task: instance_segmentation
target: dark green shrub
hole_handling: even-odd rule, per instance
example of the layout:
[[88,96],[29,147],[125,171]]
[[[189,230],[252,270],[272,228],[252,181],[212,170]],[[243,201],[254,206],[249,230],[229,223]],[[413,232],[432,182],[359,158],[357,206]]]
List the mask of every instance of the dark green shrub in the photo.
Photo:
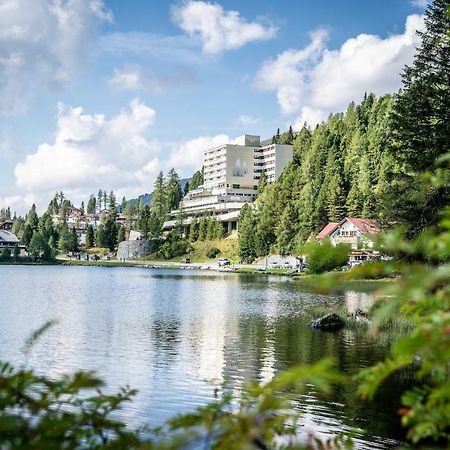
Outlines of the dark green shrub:
[[220,249],[216,248],[217,247],[213,247],[208,250],[206,255],[209,259],[213,259],[217,257],[221,252]]
[[350,252],[350,246],[346,244],[338,244],[335,246],[327,239],[320,242],[313,242],[306,244],[303,250],[306,256],[308,268],[311,273],[317,274],[333,270],[343,266],[347,263]]

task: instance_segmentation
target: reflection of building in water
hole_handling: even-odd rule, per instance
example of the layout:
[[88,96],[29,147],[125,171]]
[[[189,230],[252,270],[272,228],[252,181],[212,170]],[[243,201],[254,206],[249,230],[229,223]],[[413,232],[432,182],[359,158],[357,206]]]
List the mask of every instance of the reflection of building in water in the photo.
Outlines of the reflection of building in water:
[[186,370],[193,371],[196,379],[208,380],[219,384],[224,381],[225,352],[225,346],[227,342],[227,335],[232,336],[236,334],[236,314],[230,313],[239,299],[238,287],[229,276],[215,275],[211,281],[209,288],[200,291],[196,297],[189,293],[183,300],[186,304],[186,315],[182,318],[181,329],[182,335],[187,337],[183,350],[187,353],[186,359],[193,365]]
[[345,299],[346,307],[348,314],[355,315],[358,311],[360,312],[367,313],[372,305],[374,300],[367,294],[362,292],[350,291],[345,292]]

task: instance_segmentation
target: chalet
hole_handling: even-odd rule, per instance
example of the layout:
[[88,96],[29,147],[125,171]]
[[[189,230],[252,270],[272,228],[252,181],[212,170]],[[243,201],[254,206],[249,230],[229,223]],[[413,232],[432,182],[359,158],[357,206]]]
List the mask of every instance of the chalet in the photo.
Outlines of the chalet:
[[339,243],[345,243],[350,244],[353,250],[360,249],[369,249],[373,247],[373,237],[380,232],[380,230],[373,220],[364,218],[347,217],[338,223],[329,223],[320,231],[316,238],[319,241],[325,238],[329,238],[334,246]]
[[0,253],[6,248],[10,250],[11,254],[16,244],[19,244],[20,253],[22,255],[26,255],[25,245],[20,245],[19,240],[16,235],[9,231],[3,230],[5,229],[0,229]]

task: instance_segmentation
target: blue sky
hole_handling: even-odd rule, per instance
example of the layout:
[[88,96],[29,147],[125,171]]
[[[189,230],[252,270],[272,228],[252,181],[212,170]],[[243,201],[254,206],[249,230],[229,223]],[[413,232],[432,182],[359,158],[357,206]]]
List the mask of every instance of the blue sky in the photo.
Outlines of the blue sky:
[[415,30],[421,28],[424,2],[420,0],[358,1],[223,1],[219,2],[143,0],[0,0],[0,207],[9,206],[23,214],[34,201],[42,211],[55,190],[63,189],[76,204],[100,188],[117,190],[118,196],[131,197],[150,190],[158,170],[166,172],[173,166],[183,176],[188,176],[202,164],[202,152],[205,147],[227,141],[246,132],[269,138],[277,128],[300,127],[305,121],[312,125],[326,118],[329,113],[343,110],[350,100],[358,101],[367,90],[379,94],[396,91],[400,86],[399,73],[404,64],[411,62],[417,42]]

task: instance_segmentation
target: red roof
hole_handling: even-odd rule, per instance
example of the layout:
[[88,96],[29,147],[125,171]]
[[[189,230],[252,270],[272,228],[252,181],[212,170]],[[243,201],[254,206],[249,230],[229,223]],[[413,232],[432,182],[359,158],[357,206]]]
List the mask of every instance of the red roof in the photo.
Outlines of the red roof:
[[339,224],[340,223],[336,223],[330,222],[332,223],[328,223],[319,233],[316,237],[317,240],[319,240],[324,238],[330,235],[336,229]]
[[372,219],[360,218],[347,217],[338,225],[340,225],[346,221],[347,220],[349,221],[355,226],[364,234],[378,234],[380,231],[380,229]]
[[337,223],[331,222],[326,225],[319,233],[316,237],[317,240],[320,240],[326,237],[331,235],[337,228],[347,221],[351,222],[355,226],[364,234],[376,234],[380,232],[380,229],[372,219],[361,218],[349,217],[345,217],[341,222]]

